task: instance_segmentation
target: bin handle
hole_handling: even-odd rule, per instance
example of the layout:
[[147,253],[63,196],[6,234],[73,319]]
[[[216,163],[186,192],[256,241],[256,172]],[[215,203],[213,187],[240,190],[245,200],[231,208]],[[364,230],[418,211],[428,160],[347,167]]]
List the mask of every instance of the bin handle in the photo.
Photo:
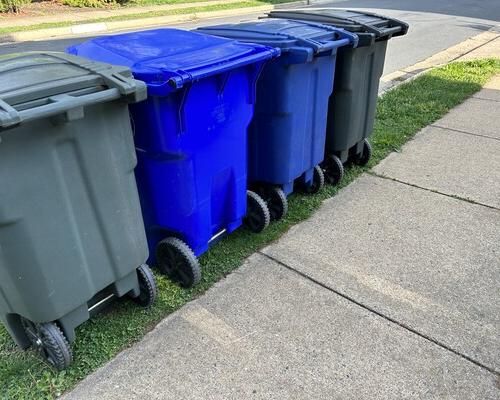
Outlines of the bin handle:
[[280,54],[280,50],[275,48],[270,48],[266,51],[263,51],[257,54],[252,54],[245,57],[236,59],[220,65],[209,66],[198,70],[194,72],[183,71],[175,75],[169,77],[166,83],[174,89],[181,89],[185,84],[194,80],[203,78],[218,73],[226,72],[237,67],[242,66],[257,62],[269,60],[269,53],[271,53],[273,59]]
[[[353,48],[358,46],[358,36],[341,28],[337,28],[316,23],[311,22],[307,22],[308,25],[313,26],[336,33],[339,37],[338,39],[330,40],[321,40],[307,39],[296,37],[293,35],[286,35],[291,38],[298,41],[299,43],[303,43],[308,45],[312,47],[317,52],[322,52],[330,50],[351,44]],[[299,22],[304,23],[304,21],[293,20]]]
[[0,128],[5,128],[22,123],[28,122],[37,119],[50,117],[76,109],[82,108],[91,105],[102,102],[110,101],[118,99],[123,96],[117,88],[111,88],[106,90],[79,96],[73,96],[69,94],[64,94],[48,97],[50,103],[42,105],[32,108],[20,111],[16,110],[11,106],[0,100],[0,106],[4,112],[9,113],[10,117],[5,118],[0,114]]
[[21,122],[21,118],[18,111],[0,98],[0,127],[7,127],[19,124]]
[[263,32],[256,30],[246,30],[246,32],[262,35],[267,35],[282,38],[291,39],[297,41],[299,44],[306,45],[313,48],[315,52],[321,52],[329,50],[352,43],[353,47],[357,47],[358,39],[357,35],[351,33],[343,29],[324,25],[317,23],[290,19],[291,21],[298,22],[301,24],[320,28],[327,31],[338,33],[340,36],[340,40],[344,39],[348,39],[348,42],[336,40],[323,41],[303,38],[288,33],[278,32]]
[[[384,36],[393,36],[398,33],[402,32],[404,27],[400,26],[391,26],[393,27],[385,28],[380,30]],[[399,34],[401,35],[397,35],[395,36],[400,36],[404,34],[404,33]]]
[[143,82],[134,80],[132,76],[127,77],[116,71],[114,67],[110,69],[109,65],[87,60],[80,58],[86,62],[76,62],[72,58],[73,56],[62,53],[55,53],[47,52],[45,53],[41,53],[67,64],[70,64],[94,74],[98,75],[104,82],[107,87],[117,89],[121,95],[125,96],[134,95],[132,102],[138,102],[144,100],[146,97],[146,88]]
[[[389,24],[389,28],[377,28],[373,26],[361,23],[353,19],[346,18],[357,24],[362,25],[366,29],[374,33],[385,36],[392,35],[399,33],[395,36],[401,36],[406,34],[408,30],[409,26],[406,22],[400,20],[376,13],[362,11],[363,15],[371,16],[379,18],[386,20]],[[360,11],[347,9],[342,11],[347,11],[357,13]]]

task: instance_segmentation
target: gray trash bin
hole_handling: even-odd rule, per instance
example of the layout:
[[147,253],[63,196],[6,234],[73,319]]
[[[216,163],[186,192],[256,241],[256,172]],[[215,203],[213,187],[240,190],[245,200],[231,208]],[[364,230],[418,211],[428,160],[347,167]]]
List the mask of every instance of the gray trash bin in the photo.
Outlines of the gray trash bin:
[[143,100],[146,96],[145,84],[133,79],[127,68],[107,65],[60,53],[24,53],[0,56],[0,317],[15,341],[22,348],[36,345],[50,364],[59,369],[66,368],[73,360],[69,343],[75,339],[75,329],[111,298],[128,295],[142,305],[148,306],[154,301],[156,290],[154,279],[149,269],[144,263],[149,256],[134,175],[136,160],[127,103]]

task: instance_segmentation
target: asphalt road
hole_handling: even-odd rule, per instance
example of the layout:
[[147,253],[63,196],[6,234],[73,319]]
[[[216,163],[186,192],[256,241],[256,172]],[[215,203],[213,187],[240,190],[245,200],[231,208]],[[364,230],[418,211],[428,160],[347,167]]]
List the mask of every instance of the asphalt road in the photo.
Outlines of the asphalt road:
[[[498,0],[439,0],[338,0],[326,3],[316,4],[316,7],[330,6],[342,8],[362,9],[388,15],[405,21],[410,24],[409,33],[403,37],[394,38],[389,45],[385,64],[384,75],[411,65],[447,48],[463,41],[495,26],[500,30],[500,5]],[[71,38],[24,42],[0,45],[0,54],[25,51],[40,50],[63,51],[68,45],[77,43],[88,39],[90,35]],[[189,29],[202,25],[211,25],[252,19],[256,18],[262,14],[219,18],[175,25],[177,27]]]

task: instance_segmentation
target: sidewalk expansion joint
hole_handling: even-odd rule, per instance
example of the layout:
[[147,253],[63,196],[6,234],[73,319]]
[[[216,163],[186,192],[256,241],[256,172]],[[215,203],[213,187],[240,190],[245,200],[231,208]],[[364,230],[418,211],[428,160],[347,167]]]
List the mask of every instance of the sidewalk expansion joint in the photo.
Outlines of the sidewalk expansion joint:
[[[479,49],[485,46],[498,39],[500,37],[498,36],[495,37],[480,45],[452,59],[449,62],[455,61],[465,56],[470,53]],[[497,32],[496,29],[496,27],[491,27],[490,29],[483,31],[486,32],[490,31]]]
[[441,192],[437,190],[424,187],[387,176],[376,173],[372,171],[367,171],[366,173],[377,178],[389,180],[397,183],[412,187],[418,189],[430,192],[435,194],[440,195],[457,200],[463,201],[471,204],[480,206],[488,208],[496,211],[500,211],[500,208],[472,200],[472,199],[462,197],[457,195]]
[[445,350],[450,352],[483,369],[491,373],[500,378],[500,372],[454,349],[442,342],[416,330],[408,325],[397,320],[357,300],[352,297],[333,288],[300,271],[299,271],[274,257],[260,251],[258,251],[259,254],[273,261],[283,267],[297,274],[307,280],[339,296],[361,308],[382,318],[417,336],[438,346]]
[[500,141],[500,138],[497,138],[486,135],[471,132],[453,128],[443,126],[436,124],[431,124],[428,126],[430,126],[444,130],[448,130],[454,132],[469,135],[497,141]]
[[500,100],[485,98],[475,95],[474,95],[470,98],[484,101],[495,102],[500,102]]

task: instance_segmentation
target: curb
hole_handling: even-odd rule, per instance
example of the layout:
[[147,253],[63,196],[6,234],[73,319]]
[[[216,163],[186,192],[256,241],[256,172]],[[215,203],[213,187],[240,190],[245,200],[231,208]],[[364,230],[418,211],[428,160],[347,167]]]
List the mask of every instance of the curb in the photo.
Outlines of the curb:
[[381,81],[387,86],[380,94],[388,91],[398,86],[403,83],[407,82],[436,67],[444,65],[450,62],[455,61],[468,54],[500,38],[500,32],[498,27],[493,27],[488,30],[470,38],[451,47],[435,54],[426,59],[415,64],[382,76]]
[[50,28],[28,31],[22,31],[5,34],[0,34],[0,44],[12,43],[16,42],[60,38],[80,35],[124,30],[138,28],[146,28],[170,24],[180,23],[204,19],[211,19],[220,17],[246,15],[256,13],[262,13],[271,11],[278,8],[283,8],[316,4],[327,2],[327,0],[303,0],[293,2],[274,5],[268,5],[212,11],[200,12],[135,19],[116,21],[78,24],[64,27]]

